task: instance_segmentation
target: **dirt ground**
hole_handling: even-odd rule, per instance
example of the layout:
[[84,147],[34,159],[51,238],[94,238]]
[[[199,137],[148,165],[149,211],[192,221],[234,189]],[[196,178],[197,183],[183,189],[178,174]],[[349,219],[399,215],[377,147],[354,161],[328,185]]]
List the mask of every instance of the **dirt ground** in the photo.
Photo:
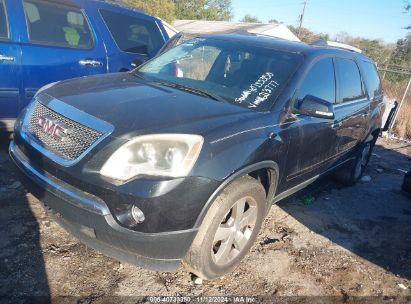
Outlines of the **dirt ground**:
[[[48,217],[37,200],[25,190],[17,180],[16,173],[5,152],[0,152],[0,297],[5,301],[16,302],[18,296],[42,296],[34,299],[44,302],[65,300],[71,303],[107,303],[136,298],[128,297],[169,295],[190,296],[264,296],[268,299],[281,299],[285,301],[307,299],[311,303],[315,299],[324,299],[336,303],[346,302],[356,298],[379,296],[379,300],[395,303],[411,303],[411,199],[401,193],[400,188],[404,174],[397,169],[410,170],[411,144],[379,139],[366,174],[372,178],[370,182],[362,182],[353,187],[343,187],[329,178],[321,180],[301,192],[274,205],[266,219],[257,241],[248,255],[234,272],[216,280],[195,284],[191,276],[184,268],[175,273],[158,273],[142,269],[104,256],[78,242]],[[307,196],[312,196],[316,199],[307,205]]]

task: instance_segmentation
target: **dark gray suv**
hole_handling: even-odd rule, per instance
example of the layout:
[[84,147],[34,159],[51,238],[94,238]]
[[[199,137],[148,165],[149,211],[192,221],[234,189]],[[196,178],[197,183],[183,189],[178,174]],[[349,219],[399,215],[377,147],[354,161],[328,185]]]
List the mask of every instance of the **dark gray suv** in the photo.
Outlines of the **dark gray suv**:
[[10,147],[10,155],[21,171],[26,186],[45,204],[60,223],[85,243],[110,256],[155,270],[175,270],[183,260],[191,271],[203,278],[212,279],[231,271],[247,253],[254,241],[270,205],[296,192],[322,176],[335,171],[339,179],[348,184],[354,184],[363,173],[380,130],[382,106],[382,90],[376,67],[370,59],[359,53],[331,47],[315,46],[276,39],[235,35],[197,38],[183,43],[167,51],[131,72],[82,78],[61,82],[39,92],[17,121],[14,140]]

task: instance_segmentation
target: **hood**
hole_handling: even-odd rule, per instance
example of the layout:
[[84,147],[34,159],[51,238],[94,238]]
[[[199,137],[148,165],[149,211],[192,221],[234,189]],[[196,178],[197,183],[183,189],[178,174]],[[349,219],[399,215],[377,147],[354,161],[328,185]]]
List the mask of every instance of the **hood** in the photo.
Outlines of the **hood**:
[[116,73],[82,78],[61,82],[43,92],[63,102],[113,125],[115,129],[113,136],[122,136],[126,134],[137,133],[143,134],[161,130],[165,131],[170,128],[174,130],[180,125],[190,125],[195,122],[236,115],[245,115],[255,113],[248,109],[225,102],[218,101],[172,88],[152,83],[127,73]]

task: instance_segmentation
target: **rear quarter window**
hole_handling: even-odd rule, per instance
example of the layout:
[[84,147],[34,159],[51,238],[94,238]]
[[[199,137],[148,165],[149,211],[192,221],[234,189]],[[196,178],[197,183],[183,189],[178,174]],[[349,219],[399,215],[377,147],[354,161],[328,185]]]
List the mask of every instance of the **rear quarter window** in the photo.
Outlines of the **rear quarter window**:
[[24,0],[24,7],[30,43],[58,46],[73,48],[91,48],[93,44],[91,32],[87,20],[81,11],[75,8],[39,0]]
[[340,58],[335,59],[337,75],[339,92],[339,102],[347,102],[357,100],[365,97],[364,91],[362,86],[362,82],[359,70],[357,65],[354,61],[350,59]]
[[150,21],[140,18],[124,14],[102,9],[100,13],[119,49],[125,52],[149,55],[154,55],[155,52],[159,50],[164,43],[162,35],[157,25],[154,21]]
[[371,99],[381,94],[381,83],[379,75],[376,67],[373,63],[365,61],[361,61],[361,65],[363,72],[363,76],[365,83],[369,96]]
[[8,32],[7,17],[6,15],[4,1],[2,0],[0,0],[0,39],[8,39],[9,37]]

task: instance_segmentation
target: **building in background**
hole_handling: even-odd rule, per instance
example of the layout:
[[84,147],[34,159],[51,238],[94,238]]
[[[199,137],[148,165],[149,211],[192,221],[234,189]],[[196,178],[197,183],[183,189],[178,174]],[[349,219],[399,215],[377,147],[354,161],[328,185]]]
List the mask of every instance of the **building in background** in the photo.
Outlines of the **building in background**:
[[211,34],[246,34],[244,33],[268,36],[285,39],[293,41],[300,41],[298,37],[291,32],[284,24],[272,23],[251,23],[237,22],[217,21],[195,20],[175,20],[172,25],[178,30],[182,32],[187,36],[195,36]]

